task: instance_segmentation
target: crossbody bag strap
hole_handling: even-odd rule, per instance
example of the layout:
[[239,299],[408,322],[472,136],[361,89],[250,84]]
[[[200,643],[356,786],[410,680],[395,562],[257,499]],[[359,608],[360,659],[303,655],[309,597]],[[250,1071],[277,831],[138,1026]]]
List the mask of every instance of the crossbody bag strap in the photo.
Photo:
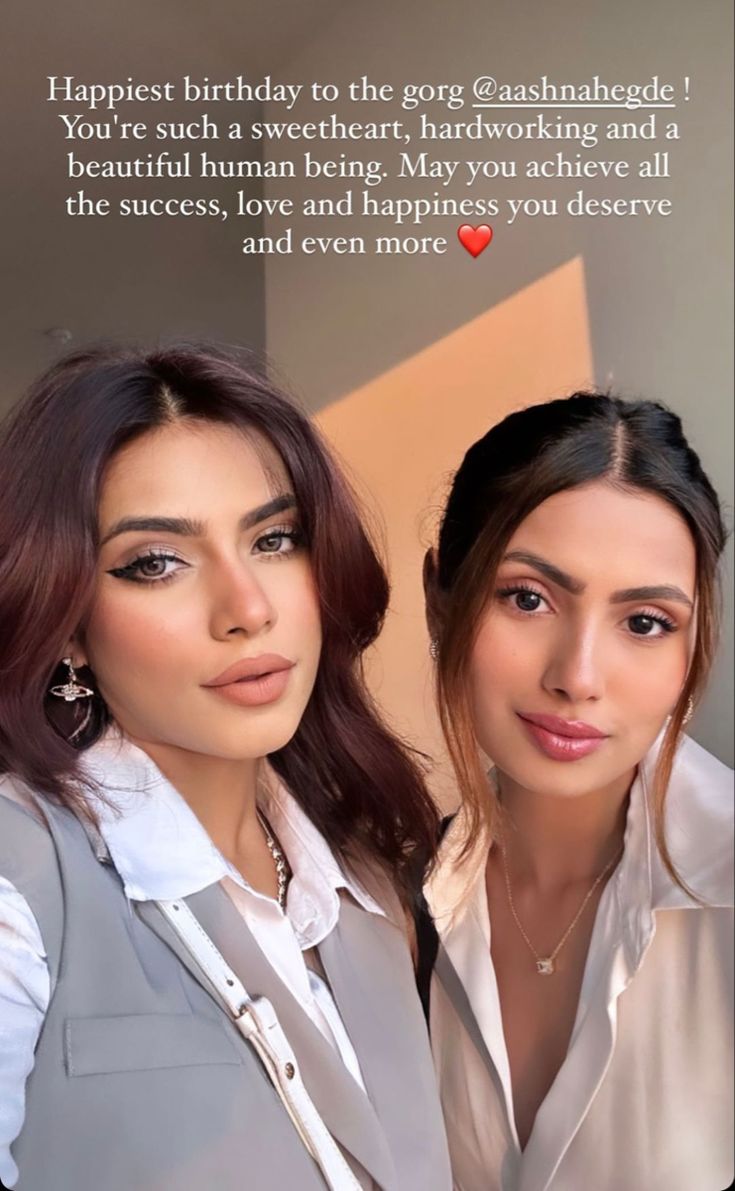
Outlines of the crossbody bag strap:
[[185,901],[157,901],[160,909],[225,1004],[238,1030],[257,1052],[266,1072],[307,1150],[319,1167],[328,1187],[333,1191],[361,1191],[361,1186],[318,1112],[302,1080],[297,1060],[280,1025],[274,1007],[266,997],[250,996]]

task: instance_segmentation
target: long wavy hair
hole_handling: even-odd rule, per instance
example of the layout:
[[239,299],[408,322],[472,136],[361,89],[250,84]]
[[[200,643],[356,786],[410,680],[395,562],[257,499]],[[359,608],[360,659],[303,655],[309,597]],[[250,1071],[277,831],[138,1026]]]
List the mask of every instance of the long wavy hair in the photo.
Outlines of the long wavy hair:
[[[155,428],[180,419],[229,425],[266,439],[281,457],[293,485],[320,600],[323,646],[313,693],[294,737],[268,760],[341,859],[374,861],[387,871],[407,904],[416,872],[432,862],[437,834],[437,813],[413,754],[383,724],[364,685],[360,656],[380,632],[389,596],[386,574],[360,518],[354,496],[312,423],[272,382],[250,354],[206,345],[149,351],[101,349],[71,354],[44,374],[3,424],[0,441],[0,772],[13,772],[41,795],[85,817],[92,813],[78,767],[79,755],[100,736],[111,716],[97,691],[86,726],[74,736],[64,705],[49,695],[49,687],[66,679],[59,666],[65,645],[86,616],[93,594],[98,551],[98,504],[105,467],[125,444]],[[86,668],[79,675],[94,688],[94,678]]]
[[440,716],[466,814],[466,837],[459,857],[468,857],[480,831],[495,837],[499,807],[482,769],[474,734],[468,676],[470,655],[501,559],[516,529],[537,506],[556,493],[601,479],[624,489],[654,493],[676,509],[689,527],[696,549],[696,640],[685,682],[666,728],[654,776],[652,795],[656,843],[666,869],[676,882],[694,897],[677,874],[668,849],[664,828],[666,795],[679,738],[689,710],[700,698],[710,671],[717,644],[720,610],[718,563],[726,538],[718,497],[685,437],[679,417],[657,402],[627,401],[607,394],[576,393],[569,397],[526,408],[506,417],[468,450],[454,478],[441,523],[437,551],[436,579],[444,607],[436,672]]

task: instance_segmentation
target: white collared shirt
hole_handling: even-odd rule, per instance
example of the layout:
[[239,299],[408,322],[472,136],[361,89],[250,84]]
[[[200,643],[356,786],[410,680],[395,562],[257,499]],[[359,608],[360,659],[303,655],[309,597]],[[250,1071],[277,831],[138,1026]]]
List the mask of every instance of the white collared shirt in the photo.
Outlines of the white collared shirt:
[[[344,889],[367,911],[383,915],[380,905],[351,877],[344,874],[323,837],[284,787],[273,782],[263,809],[286,854],[292,872],[285,914],[275,900],[253,889],[218,850],[193,811],[143,751],[111,732],[82,756],[82,769],[101,786],[119,813],[95,800],[102,840],[122,880],[126,896],[132,901],[181,899],[220,881],[273,968],[323,1035],[334,1045],[354,1079],[364,1088],[358,1060],[327,984],[305,964],[303,952],[322,943],[338,923],[340,904],[338,890]],[[9,1148],[22,1128],[25,1111],[25,1084],[33,1066],[34,1051],[49,1002],[49,976],[42,938],[33,914],[22,895],[0,873],[0,1181],[12,1188],[19,1176]],[[29,796],[11,778],[0,779],[0,794],[27,803]]]
[[442,941],[431,993],[432,1040],[447,1128],[456,1191],[663,1191],[723,1191],[733,1176],[733,924],[732,917],[733,773],[693,741],[685,740],[677,755],[667,798],[667,840],[680,876],[707,901],[704,907],[692,902],[669,877],[656,850],[647,793],[658,744],[651,750],[631,791],[622,860],[604,890],[597,910],[568,1054],[539,1109],[526,1148],[521,1152],[514,1121],[511,1079],[491,950],[485,878],[486,845],[463,878],[452,863],[453,838],[447,839],[447,856],[430,883],[428,897]]

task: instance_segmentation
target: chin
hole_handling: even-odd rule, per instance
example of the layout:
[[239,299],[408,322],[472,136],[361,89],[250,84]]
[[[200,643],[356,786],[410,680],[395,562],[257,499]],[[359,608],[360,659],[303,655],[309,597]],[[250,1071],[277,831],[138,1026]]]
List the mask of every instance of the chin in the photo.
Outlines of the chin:
[[123,732],[135,741],[206,757],[235,762],[257,760],[283,748],[293,739],[301,720],[301,713],[260,709],[257,713],[231,715],[224,708],[224,714],[204,717],[179,716],[174,724],[149,723],[145,726],[120,725]]
[[192,750],[232,760],[248,760],[259,759],[282,749],[292,740],[299,726],[299,720],[294,721],[289,718],[288,722],[268,723],[262,722],[253,730],[254,725],[242,726],[224,733],[220,731],[213,734],[208,740],[202,741],[202,747]]
[[505,771],[501,761],[497,762],[498,768],[504,771],[522,788],[556,798],[576,798],[607,787],[618,781],[622,776],[634,770],[637,763],[635,759],[608,757],[602,758],[598,755],[589,756],[572,761],[556,761],[549,758],[533,756],[517,756],[509,759],[509,767]]

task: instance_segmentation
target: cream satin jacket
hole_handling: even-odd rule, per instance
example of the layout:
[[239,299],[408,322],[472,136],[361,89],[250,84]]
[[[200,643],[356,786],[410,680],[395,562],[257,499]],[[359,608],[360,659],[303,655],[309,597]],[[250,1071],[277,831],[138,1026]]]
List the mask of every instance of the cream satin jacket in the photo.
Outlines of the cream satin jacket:
[[490,954],[490,930],[484,876],[487,847],[480,851],[466,876],[460,878],[452,864],[452,831],[445,845],[445,857],[427,891],[442,941],[431,991],[432,1040],[450,1146],[455,1191],[714,1191],[729,1188],[733,1175],[733,773],[689,738],[678,752],[668,796],[667,839],[680,874],[706,901],[704,908],[692,902],[667,874],[656,850],[647,792],[658,746],[651,750],[631,791],[623,857],[599,902],[568,1054],[539,1110],[526,1149],[521,1153],[513,1119],[511,1083],[496,980]]

